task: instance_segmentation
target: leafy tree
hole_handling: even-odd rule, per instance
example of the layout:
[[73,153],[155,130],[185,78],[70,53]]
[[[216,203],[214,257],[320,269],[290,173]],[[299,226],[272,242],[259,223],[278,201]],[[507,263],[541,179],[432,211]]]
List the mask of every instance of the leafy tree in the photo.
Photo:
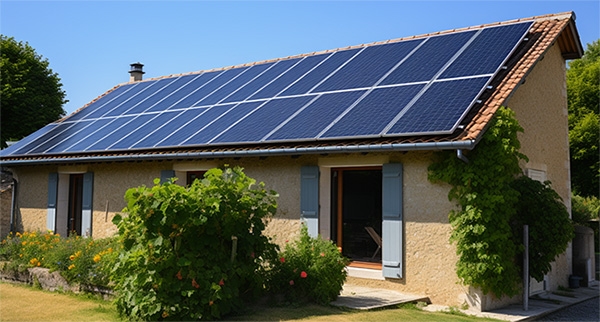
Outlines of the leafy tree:
[[50,69],[48,60],[39,55],[35,51],[28,43],[18,42],[12,37],[0,35],[0,48],[1,58],[0,65],[1,75],[0,100],[1,104],[0,143],[1,147],[6,147],[6,140],[19,140],[49,123],[54,121],[65,115],[63,104],[67,102],[58,75]]
[[599,197],[600,173],[599,161],[600,125],[599,109],[600,103],[600,39],[588,45],[583,57],[578,60],[570,61],[567,73],[567,85],[569,116],[569,129],[572,187],[574,192],[583,196],[594,196]]

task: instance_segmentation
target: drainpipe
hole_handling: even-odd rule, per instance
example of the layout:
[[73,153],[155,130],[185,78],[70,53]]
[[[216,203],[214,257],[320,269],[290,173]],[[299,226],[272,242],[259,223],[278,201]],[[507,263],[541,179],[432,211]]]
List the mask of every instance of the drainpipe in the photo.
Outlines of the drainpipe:
[[13,178],[12,190],[11,201],[10,220],[10,232],[15,232],[14,221],[16,209],[15,205],[16,203],[17,184],[17,180]]
[[457,158],[458,158],[464,162],[467,163],[469,163],[469,161],[467,157],[463,154],[462,149],[457,149],[456,152]]

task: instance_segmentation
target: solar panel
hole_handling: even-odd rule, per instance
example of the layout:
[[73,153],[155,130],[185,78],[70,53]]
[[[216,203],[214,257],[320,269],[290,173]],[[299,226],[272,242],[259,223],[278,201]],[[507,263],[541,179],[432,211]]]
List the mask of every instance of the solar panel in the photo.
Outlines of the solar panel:
[[3,156],[71,153],[176,147],[338,139],[392,136],[449,134],[455,130],[495,75],[529,31],[532,21],[460,31],[401,41],[360,46],[195,74],[167,77],[120,85],[62,121],[50,124],[2,152]]
[[358,100],[366,91],[355,91],[331,93],[320,95],[317,100],[305,107],[297,110],[297,115],[291,117],[284,123],[265,139],[270,141],[294,140],[315,138],[326,127],[334,121],[336,117],[342,113],[348,107]]
[[289,118],[298,108],[304,106],[317,96],[300,96],[280,99],[276,99],[268,101],[253,113],[244,115],[246,116],[221,135],[215,138],[212,142],[255,142],[259,141],[282,122]]
[[175,117],[166,113],[159,116],[163,122],[163,125],[157,128],[141,140],[132,143],[131,148],[148,148],[152,147],[165,138],[168,134],[178,130],[190,119],[192,119],[205,112],[206,109],[189,109],[187,110],[179,111]]

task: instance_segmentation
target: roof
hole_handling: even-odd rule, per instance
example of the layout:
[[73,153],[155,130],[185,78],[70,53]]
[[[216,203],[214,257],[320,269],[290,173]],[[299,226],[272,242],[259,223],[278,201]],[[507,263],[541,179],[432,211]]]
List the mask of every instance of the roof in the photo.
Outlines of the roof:
[[[160,147],[133,149],[117,149],[102,151],[74,151],[54,153],[9,153],[19,148],[19,143],[7,153],[3,151],[0,155],[0,160],[5,165],[76,162],[95,162],[137,160],[202,158],[279,155],[297,155],[311,153],[329,153],[352,152],[457,149],[472,149],[477,143],[497,109],[505,103],[523,81],[527,75],[553,44],[557,43],[565,59],[580,58],[583,52],[576,29],[574,13],[564,13],[539,16],[434,33],[312,53],[259,62],[185,74],[172,75],[145,80],[146,83],[186,76],[207,75],[213,72],[233,70],[302,58],[315,57],[333,52],[347,51],[355,49],[359,50],[384,44],[404,44],[436,36],[451,35],[489,28],[527,23],[529,30],[526,35],[527,41],[519,42],[503,62],[505,69],[498,69],[484,86],[493,89],[477,92],[477,97],[452,126],[439,131],[416,133],[409,131],[395,135],[367,135],[333,136],[328,139],[303,139],[272,141],[265,140],[248,142],[199,144],[195,145],[175,145]],[[125,89],[131,82],[116,86],[96,99],[72,114],[52,124],[64,124],[86,113],[93,113],[94,104]],[[21,145],[27,144],[36,135],[35,133],[21,141]]]

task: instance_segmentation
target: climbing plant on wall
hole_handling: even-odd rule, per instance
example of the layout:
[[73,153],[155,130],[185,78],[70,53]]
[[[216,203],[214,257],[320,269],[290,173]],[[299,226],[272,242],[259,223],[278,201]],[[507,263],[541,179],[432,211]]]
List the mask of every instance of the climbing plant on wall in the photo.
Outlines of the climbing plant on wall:
[[[449,219],[453,229],[450,239],[456,244],[459,257],[457,264],[457,275],[464,284],[481,288],[484,293],[492,292],[497,296],[507,295],[512,296],[519,292],[520,272],[519,260],[523,247],[516,225],[538,219],[543,219],[544,214],[539,211],[524,220],[522,216],[526,202],[520,202],[524,192],[515,187],[515,179],[523,175],[519,165],[520,160],[528,160],[526,156],[519,152],[520,144],[517,135],[523,131],[514,116],[514,112],[506,108],[500,108],[490,126],[475,149],[468,154],[469,163],[462,162],[451,151],[439,152],[437,161],[429,166],[429,180],[433,182],[445,182],[452,186],[449,193],[449,199],[458,202],[459,208],[450,212]],[[550,224],[552,230],[563,229],[568,237],[572,227],[568,219],[568,213],[557,194],[546,193],[546,189],[551,189],[548,184],[533,185],[534,192],[526,197],[539,200],[542,198],[553,206],[552,216],[561,217]],[[568,242],[561,240],[552,245],[553,250],[542,258],[535,258],[538,262],[535,277],[545,274],[549,269],[549,263],[566,248]],[[549,229],[547,224],[529,231],[534,236],[539,236],[537,229]]]

